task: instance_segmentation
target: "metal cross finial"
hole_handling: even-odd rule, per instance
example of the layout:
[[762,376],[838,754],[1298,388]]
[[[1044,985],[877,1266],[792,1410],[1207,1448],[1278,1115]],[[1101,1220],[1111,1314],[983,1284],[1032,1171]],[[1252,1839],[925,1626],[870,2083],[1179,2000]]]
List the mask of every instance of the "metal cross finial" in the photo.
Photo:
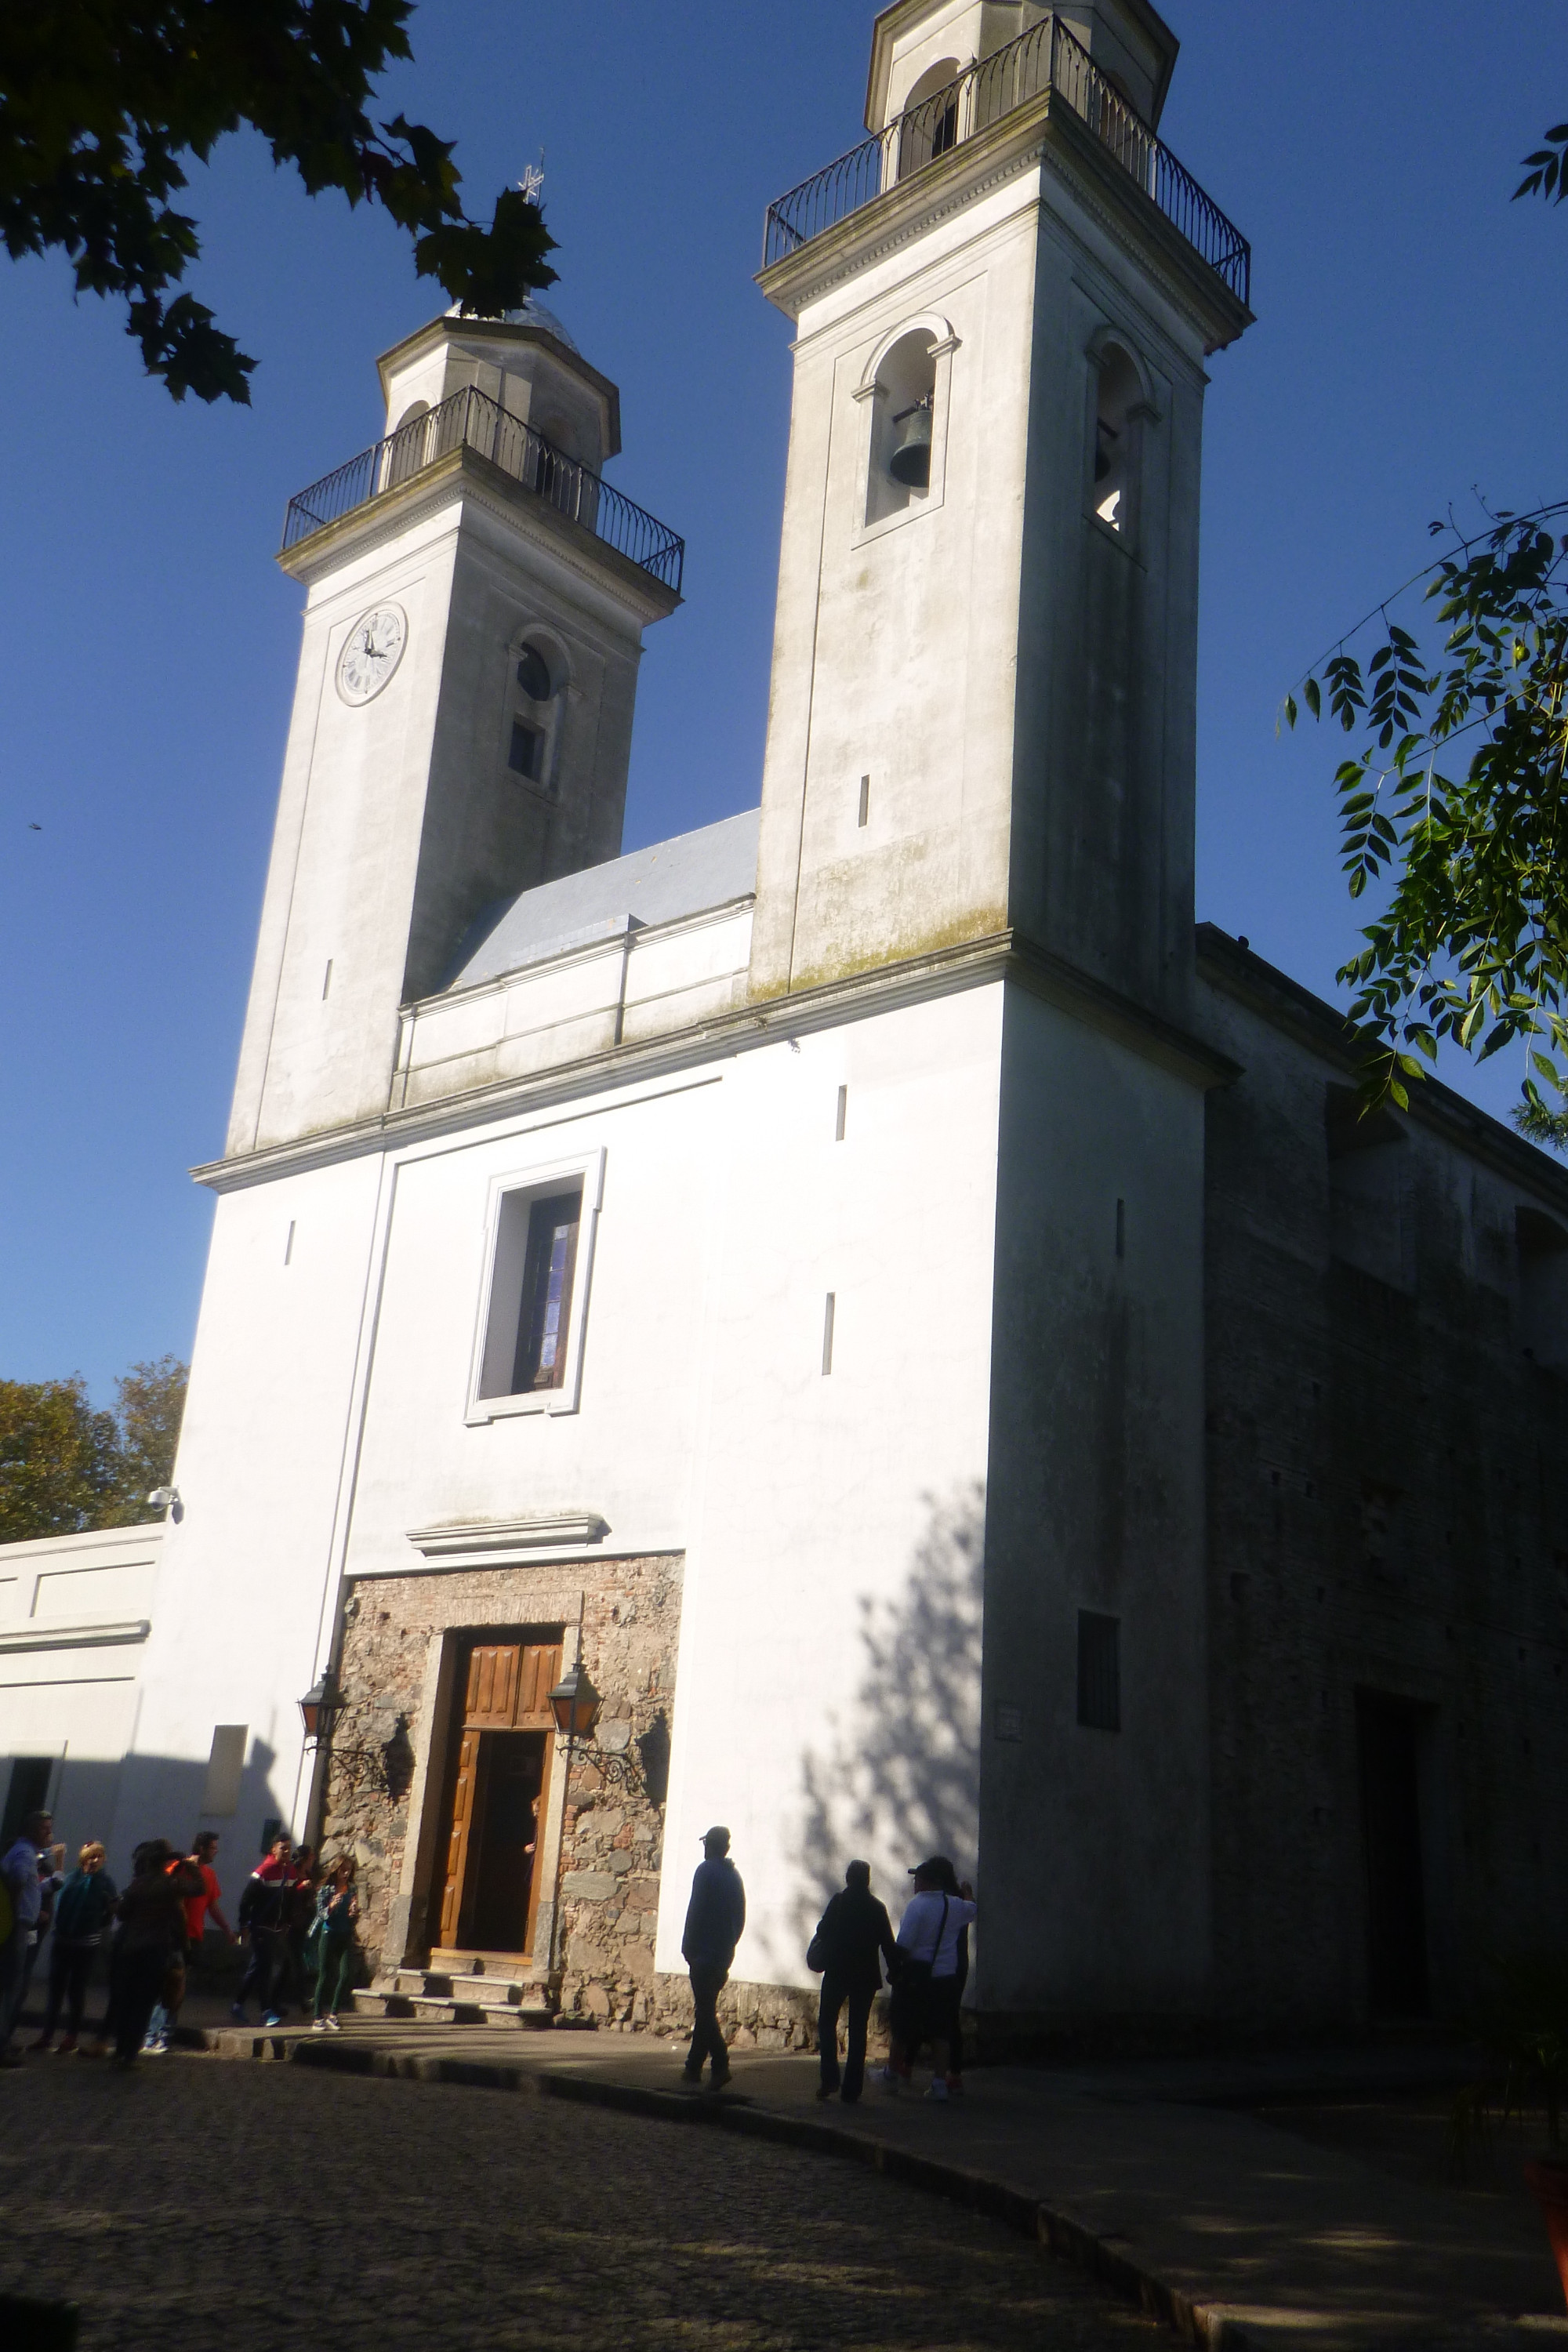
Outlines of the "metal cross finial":
[[542,148],[539,164],[526,167],[521,179],[517,184],[526,202],[537,205],[541,197],[544,182],[543,152]]

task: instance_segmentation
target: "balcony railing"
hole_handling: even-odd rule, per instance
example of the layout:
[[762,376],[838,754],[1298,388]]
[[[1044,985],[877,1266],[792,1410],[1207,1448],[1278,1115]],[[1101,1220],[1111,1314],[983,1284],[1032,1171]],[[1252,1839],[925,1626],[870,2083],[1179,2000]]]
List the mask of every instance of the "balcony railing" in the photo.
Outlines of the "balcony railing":
[[426,468],[459,447],[468,447],[488,459],[532,494],[679,594],[683,575],[684,541],[580,462],[574,461],[484,394],[469,387],[424,412],[289,501],[282,544],[286,551],[388,491],[413,480]]
[[766,217],[763,267],[780,261],[966,140],[1045,92],[1058,95],[1102,142],[1127,173],[1244,304],[1249,299],[1250,248],[1246,239],[1100,70],[1070,29],[1052,14],[1006,47],[974,65],[773,205]]

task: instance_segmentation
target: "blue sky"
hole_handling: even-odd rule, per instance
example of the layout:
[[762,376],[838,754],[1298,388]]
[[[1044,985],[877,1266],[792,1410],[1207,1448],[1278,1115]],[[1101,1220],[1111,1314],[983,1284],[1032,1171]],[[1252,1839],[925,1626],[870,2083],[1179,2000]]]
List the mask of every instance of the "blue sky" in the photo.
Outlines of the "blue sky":
[[[229,141],[192,190],[207,249],[193,285],[260,362],[252,409],[176,407],[144,376],[113,307],[72,299],[62,263],[0,264],[0,971],[6,1011],[0,1050],[0,1374],[34,1379],[81,1370],[102,1400],[128,1361],[192,1343],[211,1208],[185,1171],[221,1149],[297,656],[300,593],[272,563],[286,499],[376,436],[375,355],[441,306],[388,224],[331,198],[310,204],[250,141]],[[1339,738],[1277,739],[1277,705],[1306,663],[1425,558],[1431,516],[1562,496],[1567,213],[1509,204],[1520,158],[1568,108],[1568,14],[1558,0],[1517,0],[1483,11],[1452,0],[1322,0],[1310,12],[1236,0],[1171,0],[1183,47],[1163,130],[1178,154],[1254,242],[1256,328],[1213,363],[1206,430],[1200,692],[1199,909],[1326,994],[1354,936],[1326,785]],[[543,149],[561,284],[549,296],[590,359],[621,384],[625,445],[614,478],[689,538],[686,608],[649,635],[627,811],[628,848],[752,804],[758,795],[787,417],[789,328],[753,288],[764,205],[859,135],[871,0],[800,0],[789,10],[635,0],[595,11],[532,0],[423,0],[413,23],[417,65],[388,79],[384,97],[454,138],[476,211]],[[1488,1108],[1506,1108],[1512,1078],[1453,1072]]]

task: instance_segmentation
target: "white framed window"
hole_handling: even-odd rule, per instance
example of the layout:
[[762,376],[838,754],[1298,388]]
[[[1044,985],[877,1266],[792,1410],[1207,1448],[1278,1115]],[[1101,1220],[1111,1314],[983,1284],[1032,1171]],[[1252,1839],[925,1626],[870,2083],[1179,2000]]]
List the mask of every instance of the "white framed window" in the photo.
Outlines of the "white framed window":
[[584,1330],[595,1237],[603,1186],[603,1150],[495,1178],[490,1184],[487,1207],[485,1267],[466,1419],[476,1424],[515,1414],[574,1412],[579,1407]]
[[857,519],[857,544],[941,507],[943,502],[950,408],[952,355],[959,345],[946,319],[930,315],[905,323],[880,344],[854,394],[863,410],[858,464],[862,487]]

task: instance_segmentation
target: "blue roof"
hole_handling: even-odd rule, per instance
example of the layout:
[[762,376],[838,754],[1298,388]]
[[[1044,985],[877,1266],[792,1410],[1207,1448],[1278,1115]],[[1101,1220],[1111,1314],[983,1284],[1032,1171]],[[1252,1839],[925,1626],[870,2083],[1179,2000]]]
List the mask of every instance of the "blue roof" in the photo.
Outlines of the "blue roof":
[[646,926],[674,920],[754,895],[760,811],[755,809],[490,904],[474,919],[459,946],[447,988],[472,986],[624,931],[629,923]]

